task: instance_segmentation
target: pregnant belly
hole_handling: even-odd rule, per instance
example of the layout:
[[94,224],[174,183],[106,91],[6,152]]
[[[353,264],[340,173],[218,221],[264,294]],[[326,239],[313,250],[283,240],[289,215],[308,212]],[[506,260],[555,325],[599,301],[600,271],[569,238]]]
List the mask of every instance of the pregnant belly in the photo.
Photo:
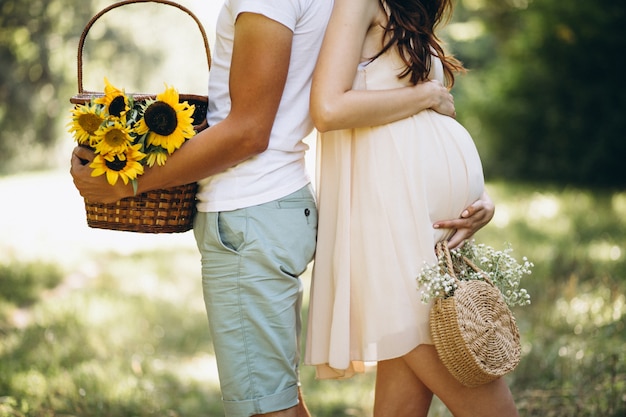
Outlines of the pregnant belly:
[[373,129],[369,140],[371,147],[369,151],[371,164],[386,165],[393,174],[394,180],[401,184],[404,191],[413,195],[413,201],[422,200],[423,208],[428,210],[431,221],[457,218],[466,207],[480,197],[484,189],[484,180],[481,161],[473,140],[465,128],[454,119],[429,110],[409,118]]
[[484,180],[481,160],[473,140],[465,128],[454,119],[437,113],[433,111],[425,111],[413,117],[418,131],[431,132],[419,139],[422,150],[423,174],[428,176],[429,180],[426,184],[426,194],[429,199],[430,217],[434,221],[459,217],[463,209],[480,197],[484,189]]

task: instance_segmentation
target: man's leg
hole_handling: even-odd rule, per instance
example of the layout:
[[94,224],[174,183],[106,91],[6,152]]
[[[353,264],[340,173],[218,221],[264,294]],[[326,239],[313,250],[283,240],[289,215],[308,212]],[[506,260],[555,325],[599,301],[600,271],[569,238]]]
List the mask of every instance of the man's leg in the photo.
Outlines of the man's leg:
[[288,198],[238,211],[219,213],[199,213],[194,230],[202,256],[204,296],[217,360],[226,415],[234,417],[256,415],[286,416],[306,410],[304,404],[298,405],[298,375],[299,353],[298,337],[302,288],[299,276],[306,269],[315,249],[316,213],[314,197],[303,198],[302,193],[296,193]]

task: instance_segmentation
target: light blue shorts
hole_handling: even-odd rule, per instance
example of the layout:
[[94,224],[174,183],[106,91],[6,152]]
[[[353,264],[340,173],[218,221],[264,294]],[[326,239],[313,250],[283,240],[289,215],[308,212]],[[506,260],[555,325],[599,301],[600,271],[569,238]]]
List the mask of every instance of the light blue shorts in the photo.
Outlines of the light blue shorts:
[[244,417],[278,411],[297,405],[298,369],[300,358],[299,340],[301,325],[302,284],[299,277],[314,257],[317,228],[317,211],[311,187],[307,187],[278,200],[252,207],[225,212],[197,213],[193,231],[201,254],[204,298],[216,357],[226,417]]

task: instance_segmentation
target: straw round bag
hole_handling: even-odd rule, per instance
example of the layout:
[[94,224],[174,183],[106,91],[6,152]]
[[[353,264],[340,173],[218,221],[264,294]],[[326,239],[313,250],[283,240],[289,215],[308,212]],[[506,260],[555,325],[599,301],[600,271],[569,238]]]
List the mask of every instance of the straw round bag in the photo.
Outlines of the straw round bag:
[[[193,226],[193,220],[196,210],[196,199],[197,183],[193,183],[170,188],[154,190],[110,204],[96,203],[85,200],[85,208],[88,226],[93,228],[146,233],[175,233],[189,231]],[[96,21],[109,11],[125,5],[137,3],[157,3],[174,7],[188,14],[195,22],[203,38],[207,63],[207,70],[210,70],[211,62],[210,49],[206,33],[199,19],[188,9],[177,3],[165,0],[126,0],[108,6],[95,15],[86,25],[79,40],[77,61],[78,67],[78,94],[71,97],[70,102],[75,105],[88,103],[92,98],[104,96],[103,92],[84,91],[83,86],[83,49],[88,32]],[[179,101],[194,105],[193,122],[195,131],[199,131],[206,127],[206,113],[208,105],[207,95],[179,94]],[[145,94],[131,94],[136,104],[154,99],[157,94]]]
[[512,371],[519,363],[521,352],[520,338],[515,319],[499,291],[489,279],[489,277],[467,258],[463,259],[470,267],[484,276],[484,280],[459,280],[454,268],[447,243],[442,241],[436,245],[437,257],[444,256],[447,272],[456,279],[457,287],[453,295],[447,298],[440,298],[435,301],[430,313],[430,330],[435,347],[441,360],[452,375],[465,386],[474,387],[490,382]]

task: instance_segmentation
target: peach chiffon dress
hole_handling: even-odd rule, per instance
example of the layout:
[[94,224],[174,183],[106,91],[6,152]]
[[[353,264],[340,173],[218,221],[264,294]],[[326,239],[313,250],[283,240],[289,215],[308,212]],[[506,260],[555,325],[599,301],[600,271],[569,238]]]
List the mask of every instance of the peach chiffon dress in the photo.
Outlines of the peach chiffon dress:
[[[422,303],[416,277],[425,264],[435,263],[434,245],[451,231],[432,228],[434,221],[455,218],[483,193],[484,181],[480,158],[471,136],[455,119],[426,109],[411,117],[381,126],[334,131],[318,135],[318,174],[317,183],[319,210],[318,240],[312,280],[305,364],[316,366],[318,378],[346,378],[364,369],[364,362],[384,360],[402,356],[421,344],[432,344],[428,325],[429,305]],[[393,49],[358,69],[353,88],[372,90],[402,87],[408,82],[397,77],[404,65]],[[440,60],[434,59],[430,77],[443,81],[443,69]]]

